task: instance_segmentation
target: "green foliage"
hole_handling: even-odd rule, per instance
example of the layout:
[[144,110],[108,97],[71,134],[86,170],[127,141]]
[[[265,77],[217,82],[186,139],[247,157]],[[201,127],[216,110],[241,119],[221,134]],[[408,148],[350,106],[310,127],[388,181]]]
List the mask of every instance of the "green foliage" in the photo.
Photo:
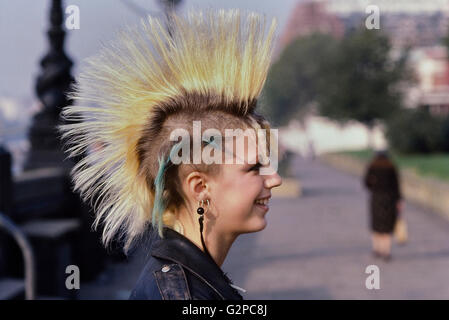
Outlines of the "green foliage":
[[316,105],[321,114],[341,122],[349,120],[356,120],[368,126],[372,126],[376,120],[386,119],[401,107],[401,97],[398,87],[398,83],[406,78],[407,74],[405,68],[406,54],[393,63],[390,54],[390,46],[388,38],[378,30],[369,30],[362,28],[352,32],[339,41],[328,35],[316,34],[299,38],[286,47],[279,59],[270,70],[262,97],[262,113],[277,125],[283,125],[293,118],[299,118],[307,111],[309,106]]
[[401,107],[401,97],[397,85],[404,77],[405,56],[393,63],[390,57],[390,46],[388,38],[378,30],[368,30],[362,27],[343,38],[335,56],[327,62],[323,69],[325,74],[320,84],[320,93],[318,97],[319,109],[322,115],[344,122],[351,119],[356,120],[370,127],[377,120],[386,119]]
[[446,32],[446,33],[441,40],[442,45],[445,46],[447,51],[449,52],[449,27]]
[[300,117],[310,103],[316,100],[316,97],[319,92],[318,85],[319,80],[322,75],[322,65],[333,56],[336,45],[336,40],[327,35],[319,34],[313,34],[309,36],[298,38],[285,48],[277,62],[271,67],[262,96],[262,113],[271,121],[277,125],[282,125],[286,123],[293,117]]
[[393,149],[403,153],[427,153],[445,151],[449,151],[447,136],[449,132],[449,120],[433,116],[423,107],[418,109],[405,109],[400,111],[387,122],[386,136],[390,144]]
[[364,162],[369,162],[371,159],[375,154],[375,152],[371,149],[362,149],[360,150],[356,150],[344,151],[334,152],[337,154],[341,154],[348,155]]
[[418,154],[398,156],[397,162],[401,167],[414,169],[417,173],[426,176],[432,176],[440,179],[449,180],[449,154],[439,153],[429,155],[422,155]]
[[442,149],[449,152],[449,115],[442,120],[441,136],[442,135],[441,140],[442,138]]

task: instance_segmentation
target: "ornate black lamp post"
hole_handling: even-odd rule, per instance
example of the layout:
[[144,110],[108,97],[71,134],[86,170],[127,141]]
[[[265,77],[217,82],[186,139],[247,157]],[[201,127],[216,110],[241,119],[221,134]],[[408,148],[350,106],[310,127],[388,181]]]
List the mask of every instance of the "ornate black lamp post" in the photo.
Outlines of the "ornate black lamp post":
[[181,0],[158,0],[158,1],[163,8],[165,12],[173,10],[175,10],[178,5],[183,1]]
[[31,145],[30,153],[24,168],[26,170],[43,167],[47,167],[62,166],[64,157],[56,128],[59,121],[60,110],[71,102],[66,98],[66,94],[74,80],[70,72],[73,63],[67,56],[64,51],[64,41],[66,33],[63,28],[63,12],[61,0],[52,0],[51,4],[50,15],[51,25],[47,33],[50,45],[50,50],[41,61],[42,72],[37,78],[35,90],[38,97],[43,105],[42,111],[35,115],[33,121],[29,134],[29,138]]
[[11,168],[12,162],[11,155],[0,143],[0,212],[3,212],[5,214],[9,214],[12,206],[12,175]]
[[168,31],[171,36],[172,34],[171,19],[171,15],[181,3],[183,1],[181,0],[158,0],[158,1],[164,12],[166,19],[166,26]]

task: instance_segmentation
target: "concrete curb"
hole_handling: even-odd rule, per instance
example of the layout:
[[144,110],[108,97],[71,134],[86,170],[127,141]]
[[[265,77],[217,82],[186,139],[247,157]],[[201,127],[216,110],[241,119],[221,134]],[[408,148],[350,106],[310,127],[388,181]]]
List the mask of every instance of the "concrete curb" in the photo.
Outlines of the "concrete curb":
[[[410,169],[401,169],[400,173],[402,193],[405,199],[409,201],[434,211],[449,219],[449,184],[433,178],[420,176]],[[319,157],[320,161],[337,169],[356,176],[362,178],[366,168],[366,162],[350,156],[334,154],[326,154]]]

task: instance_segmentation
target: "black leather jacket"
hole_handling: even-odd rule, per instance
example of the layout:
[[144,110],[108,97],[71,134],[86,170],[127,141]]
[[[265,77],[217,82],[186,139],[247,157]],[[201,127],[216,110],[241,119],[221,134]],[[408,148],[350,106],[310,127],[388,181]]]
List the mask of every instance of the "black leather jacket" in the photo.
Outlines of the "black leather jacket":
[[148,260],[129,298],[131,300],[243,300],[242,296],[231,286],[232,282],[223,272],[219,266],[211,258],[188,239],[172,229],[165,227],[163,231],[164,233],[164,238],[157,238],[154,243],[151,250],[151,256]]

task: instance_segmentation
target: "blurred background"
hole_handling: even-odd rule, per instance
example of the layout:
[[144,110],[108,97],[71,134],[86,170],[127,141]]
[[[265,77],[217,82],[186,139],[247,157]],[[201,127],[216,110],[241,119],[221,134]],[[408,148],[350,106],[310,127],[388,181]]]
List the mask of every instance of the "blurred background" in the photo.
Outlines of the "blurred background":
[[[246,289],[245,299],[449,299],[449,239],[449,13],[449,0],[277,0],[214,0],[39,0],[2,0],[0,7],[0,299],[127,299],[149,254],[143,248],[126,257],[118,247],[106,251],[100,244],[101,231],[92,231],[93,211],[71,191],[69,172],[74,163],[62,154],[55,130],[61,108],[70,103],[64,94],[76,79],[84,59],[96,53],[102,43],[112,39],[120,26],[135,24],[148,14],[164,17],[172,10],[182,12],[192,8],[237,8],[259,12],[278,19],[279,23],[273,61],[259,105],[261,111],[279,131],[282,158],[279,170],[284,182],[273,192],[266,230],[259,233],[240,236],[233,246],[223,267],[237,285]],[[374,154],[386,149],[397,170],[404,203],[399,213],[406,231],[401,237],[393,232],[392,260],[377,259],[371,252],[369,195],[362,180]],[[380,289],[368,289],[366,268],[371,265],[379,266]],[[81,281],[79,289],[67,289],[66,280],[73,272],[65,270],[70,264],[79,267]]]

